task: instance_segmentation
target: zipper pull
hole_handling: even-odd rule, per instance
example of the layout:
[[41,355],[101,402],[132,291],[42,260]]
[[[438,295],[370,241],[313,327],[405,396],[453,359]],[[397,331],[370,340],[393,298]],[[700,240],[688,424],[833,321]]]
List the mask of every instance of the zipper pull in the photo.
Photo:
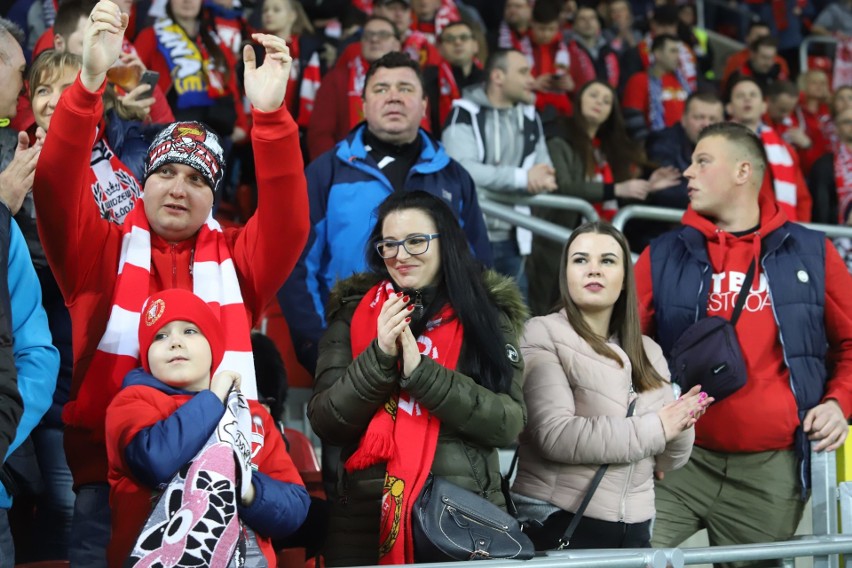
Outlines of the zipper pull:
[[422,302],[422,294],[420,290],[415,290],[415,297],[414,306],[417,311],[418,309],[418,315],[421,317],[424,311],[424,306]]

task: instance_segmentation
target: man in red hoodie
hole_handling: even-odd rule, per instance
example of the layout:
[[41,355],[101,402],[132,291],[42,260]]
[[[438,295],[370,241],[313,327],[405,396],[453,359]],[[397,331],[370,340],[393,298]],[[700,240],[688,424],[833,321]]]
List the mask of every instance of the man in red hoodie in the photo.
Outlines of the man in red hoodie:
[[810,442],[815,442],[814,451],[832,451],[841,446],[847,435],[847,419],[852,413],[852,296],[848,295],[852,280],[834,246],[821,234],[789,221],[781,208],[760,190],[767,163],[760,139],[747,126],[731,123],[717,123],[702,130],[690,166],[685,172],[690,202],[682,226],[652,241],[635,266],[643,332],[654,335],[668,357],[677,338],[698,319],[715,315],[729,320],[749,268],[754,263],[753,281],[735,328],[743,355],[747,379],[745,385],[723,400],[713,404],[696,427],[695,447],[687,467],[668,474],[657,484],[656,503],[657,513],[652,542],[655,547],[673,547],[706,526],[711,546],[789,540],[800,521],[809,482]]
[[54,112],[35,175],[34,194],[39,233],[49,262],[69,309],[73,327],[74,364],[70,400],[63,410],[65,449],[76,492],[70,559],[73,566],[105,567],[105,549],[110,527],[104,423],[106,408],[129,371],[138,366],[139,344],[132,337],[141,316],[140,312],[146,296],[171,287],[191,290],[210,305],[228,336],[223,364],[239,368],[246,397],[256,398],[249,331],[293,267],[305,243],[309,227],[307,194],[296,124],[283,104],[292,61],[285,40],[261,33],[253,36],[267,51],[263,65],[257,68],[253,49],[244,50],[246,97],[252,102],[254,126],[252,136],[259,193],[257,213],[241,228],[222,229],[211,215],[215,193],[222,180],[225,165],[218,136],[202,123],[175,122],[158,134],[147,155],[143,182],[144,193],[121,227],[101,219],[88,186],[92,140],[103,111],[101,99],[108,69],[118,59],[128,18],[110,0],[101,0],[92,11],[83,39],[83,66],[74,83],[65,91]]

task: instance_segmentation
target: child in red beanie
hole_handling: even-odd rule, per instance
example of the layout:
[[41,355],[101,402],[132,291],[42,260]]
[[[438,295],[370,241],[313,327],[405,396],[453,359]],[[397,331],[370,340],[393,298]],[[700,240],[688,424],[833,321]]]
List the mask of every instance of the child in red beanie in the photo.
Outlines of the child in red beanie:
[[141,368],[129,373],[119,394],[112,401],[106,414],[106,435],[112,515],[112,534],[108,552],[109,566],[124,566],[128,557],[138,564],[227,566],[235,558],[262,560],[260,565],[277,566],[270,539],[289,535],[304,522],[310,499],[269,413],[255,401],[247,401],[239,392],[240,375],[227,370],[210,377],[221,362],[225,349],[220,323],[207,304],[188,290],[170,289],[149,297],[141,313],[139,328]]

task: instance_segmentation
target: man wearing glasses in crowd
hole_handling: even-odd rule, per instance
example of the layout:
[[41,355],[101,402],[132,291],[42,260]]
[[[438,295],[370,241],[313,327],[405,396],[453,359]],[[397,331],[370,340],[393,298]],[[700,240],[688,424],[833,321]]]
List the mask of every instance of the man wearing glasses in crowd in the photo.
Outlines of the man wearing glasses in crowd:
[[448,24],[442,31],[439,37],[439,50],[442,60],[439,65],[425,67],[423,71],[424,87],[429,103],[429,124],[433,135],[440,136],[444,124],[451,110],[453,101],[460,98],[466,87],[484,82],[485,74],[478,59],[480,45],[471,27],[467,23],[459,21]]

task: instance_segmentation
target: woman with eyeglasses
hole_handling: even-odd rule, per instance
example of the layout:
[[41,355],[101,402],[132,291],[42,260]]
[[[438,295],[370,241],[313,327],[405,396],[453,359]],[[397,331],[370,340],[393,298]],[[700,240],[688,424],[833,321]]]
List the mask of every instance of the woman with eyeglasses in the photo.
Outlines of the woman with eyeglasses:
[[449,206],[426,192],[395,192],[380,205],[367,250],[369,271],[337,283],[326,310],[330,325],[320,344],[314,393],[307,410],[313,429],[325,443],[343,447],[337,490],[339,498],[333,502],[325,558],[328,565],[367,565],[414,562],[410,526],[412,507],[430,471],[505,508],[497,449],[513,443],[523,427],[526,415],[522,395],[523,364],[518,350],[518,336],[527,312],[514,282],[484,269],[472,256],[464,234]]

